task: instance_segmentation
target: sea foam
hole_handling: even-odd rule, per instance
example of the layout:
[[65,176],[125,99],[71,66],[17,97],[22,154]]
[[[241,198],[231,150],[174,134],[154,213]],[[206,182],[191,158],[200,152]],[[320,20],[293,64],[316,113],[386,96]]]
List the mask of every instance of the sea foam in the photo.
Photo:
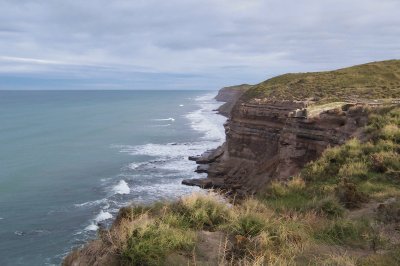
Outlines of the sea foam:
[[130,189],[128,185],[125,180],[120,180],[117,185],[114,186],[113,189],[112,189],[115,194],[128,194],[130,193]]
[[203,96],[197,97],[196,100],[199,104],[201,108],[186,115],[186,118],[190,120],[190,124],[193,130],[198,131],[204,134],[203,139],[221,142],[222,143],[225,139],[225,134],[224,129],[221,125],[223,124],[226,119],[223,116],[216,114],[214,110],[221,104],[216,102],[213,98],[213,94],[208,94]]
[[98,227],[96,224],[92,223],[86,227],[85,228],[86,231],[95,231],[99,228]]
[[[193,173],[197,165],[188,160],[187,157],[200,154],[209,149],[215,148],[223,142],[225,137],[224,130],[222,124],[226,119],[212,111],[220,105],[213,99],[213,95],[209,94],[202,97],[197,97],[194,104],[198,105],[198,109],[182,116],[189,124],[192,129],[200,133],[203,137],[191,142],[157,143],[149,143],[142,145],[112,145],[111,147],[121,152],[134,156],[144,156],[152,158],[147,161],[132,162],[121,169],[123,171],[119,176],[121,180],[116,183],[110,179],[104,180],[103,185],[109,188],[106,190],[113,192],[107,196],[107,201],[101,204],[108,203],[107,208],[103,208],[100,212],[84,230],[91,231],[98,229],[97,223],[102,220],[107,225],[113,214],[117,212],[120,207],[124,206],[133,200],[136,203],[147,203],[151,201],[176,198],[194,191],[202,191],[198,188],[185,186],[181,185],[182,179],[202,176],[206,175]],[[169,118],[152,119],[152,121],[170,121],[168,125],[176,119],[169,116]],[[129,198],[127,197],[117,197],[122,194],[130,194]],[[127,182],[134,184],[130,188]],[[89,202],[84,205],[92,205]]]
[[102,209],[99,214],[96,216],[95,221],[96,223],[101,222],[112,218],[113,217],[111,213],[103,211]]

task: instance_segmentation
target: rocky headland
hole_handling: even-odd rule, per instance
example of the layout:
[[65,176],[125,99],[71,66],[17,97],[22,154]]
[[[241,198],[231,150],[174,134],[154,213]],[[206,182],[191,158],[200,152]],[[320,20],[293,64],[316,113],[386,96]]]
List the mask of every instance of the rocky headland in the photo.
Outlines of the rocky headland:
[[174,202],[165,202],[144,206],[131,205],[121,209],[111,228],[99,230],[97,239],[70,253],[64,260],[64,265],[400,265],[400,256],[400,59],[366,64],[328,72],[286,74],[255,84],[222,88],[215,99],[226,102],[218,111],[229,118],[225,125],[226,141],[222,146],[189,159],[199,164],[196,172],[208,174],[207,178],[184,180],[182,184],[219,189],[232,196],[230,204],[219,195],[191,195]]
[[[294,176],[309,162],[318,158],[326,148],[340,145],[354,137],[362,138],[362,129],[366,126],[368,114],[365,108],[376,108],[386,104],[397,104],[398,95],[393,91],[399,90],[399,69],[395,75],[392,86],[386,87],[390,95],[389,100],[385,100],[383,88],[387,82],[382,76],[380,72],[389,72],[392,67],[399,65],[398,61],[389,61],[385,64],[373,63],[329,72],[298,74],[289,74],[275,78],[254,86],[241,85],[237,87],[228,87],[221,89],[216,97],[217,100],[226,101],[224,105],[233,106],[229,109],[227,122],[225,123],[226,143],[214,151],[208,151],[196,160],[199,165],[197,172],[208,172],[208,177],[204,179],[183,180],[183,184],[190,185],[195,185],[205,188],[216,188],[225,190],[237,196],[245,196],[263,190],[267,184],[273,180],[286,180],[290,177]],[[336,85],[345,79],[345,74],[365,77],[365,84]],[[326,80],[325,75],[331,78],[323,84],[314,84],[310,89],[306,79],[313,79],[315,83],[319,79]],[[327,93],[323,94],[324,86],[332,90],[332,94]],[[285,96],[291,89],[291,94],[297,94],[297,98]],[[368,71],[375,71],[376,75],[367,78]],[[348,86],[354,89],[347,94],[343,94],[343,90],[347,90]],[[278,90],[277,94],[273,96],[273,90]],[[259,93],[266,88],[268,92]],[[309,89],[308,93],[302,91]],[[299,87],[299,83],[304,85]]]

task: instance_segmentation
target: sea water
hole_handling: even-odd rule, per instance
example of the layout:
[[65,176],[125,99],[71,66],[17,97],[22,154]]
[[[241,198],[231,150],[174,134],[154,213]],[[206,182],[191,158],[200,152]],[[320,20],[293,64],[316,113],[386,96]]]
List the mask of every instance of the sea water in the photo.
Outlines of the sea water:
[[205,150],[216,147],[224,141],[223,117],[213,111],[220,105],[213,98],[216,92],[198,91],[0,91],[0,265],[58,265],[71,248],[80,246],[90,239],[95,237],[98,223],[110,224],[119,208],[130,203],[144,204],[166,199],[173,199],[199,189],[181,185],[182,179],[200,177],[194,172],[196,164],[187,160],[187,156],[200,154]]

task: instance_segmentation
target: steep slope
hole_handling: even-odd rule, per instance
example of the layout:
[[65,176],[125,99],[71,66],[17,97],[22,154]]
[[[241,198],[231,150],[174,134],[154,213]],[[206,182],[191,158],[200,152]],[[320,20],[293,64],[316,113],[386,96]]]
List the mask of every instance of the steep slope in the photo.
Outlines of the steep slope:
[[251,85],[246,84],[242,84],[242,85],[235,86],[225,87],[220,90],[219,89],[218,95],[214,98],[218,101],[225,102],[225,104],[221,105],[217,110],[220,114],[229,117],[232,109],[237,100],[250,88],[251,88]]

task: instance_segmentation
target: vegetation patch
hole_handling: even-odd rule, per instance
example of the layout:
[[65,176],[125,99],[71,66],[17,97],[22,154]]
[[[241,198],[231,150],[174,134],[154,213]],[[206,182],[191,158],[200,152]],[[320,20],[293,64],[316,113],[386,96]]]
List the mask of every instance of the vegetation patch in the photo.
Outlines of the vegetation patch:
[[395,98],[399,97],[400,83],[400,60],[391,60],[389,61],[375,62],[332,71],[307,73],[291,73],[275,77],[255,85],[244,93],[242,98],[245,102],[255,98],[266,98],[280,100],[303,100],[311,98],[315,101],[322,103],[338,102],[351,99],[374,99]]

